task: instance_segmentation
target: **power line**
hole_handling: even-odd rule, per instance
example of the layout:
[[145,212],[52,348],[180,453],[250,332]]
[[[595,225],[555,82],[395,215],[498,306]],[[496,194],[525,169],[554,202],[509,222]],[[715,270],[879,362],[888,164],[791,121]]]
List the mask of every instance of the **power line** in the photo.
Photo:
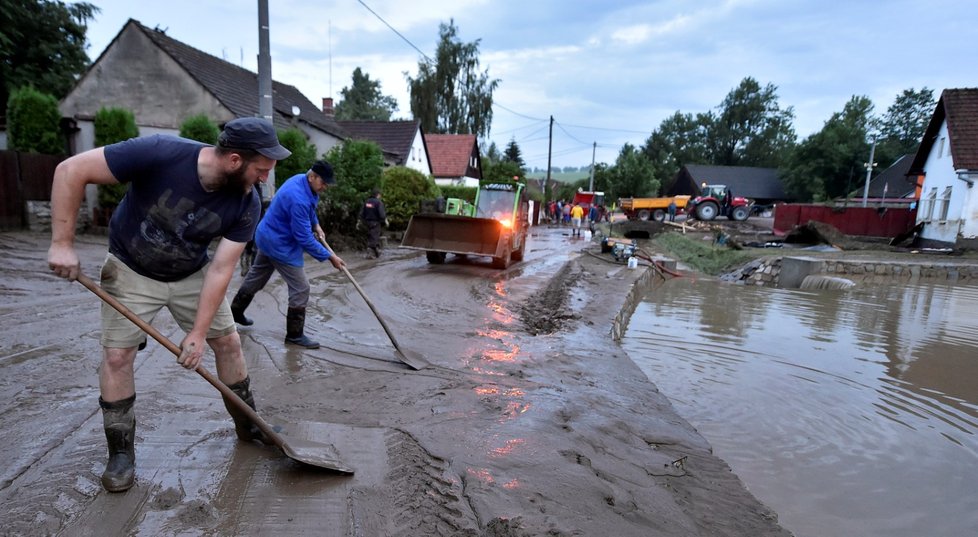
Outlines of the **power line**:
[[397,35],[426,59],[428,63],[434,63],[434,61],[429,57],[409,40],[399,32],[371,8],[362,0],[357,0],[360,4],[390,29]]

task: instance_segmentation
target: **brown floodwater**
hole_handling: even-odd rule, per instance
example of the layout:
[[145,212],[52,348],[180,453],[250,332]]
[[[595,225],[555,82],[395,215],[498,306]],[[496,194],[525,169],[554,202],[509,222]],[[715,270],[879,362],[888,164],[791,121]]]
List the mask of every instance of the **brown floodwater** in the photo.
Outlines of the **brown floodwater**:
[[628,354],[673,403],[679,413],[703,434],[756,496],[779,514],[781,524],[799,537],[847,535],[899,537],[975,535],[978,530],[978,290],[978,285],[907,284],[865,285],[842,291],[787,290],[741,286],[679,277],[655,289],[636,309],[622,344]]

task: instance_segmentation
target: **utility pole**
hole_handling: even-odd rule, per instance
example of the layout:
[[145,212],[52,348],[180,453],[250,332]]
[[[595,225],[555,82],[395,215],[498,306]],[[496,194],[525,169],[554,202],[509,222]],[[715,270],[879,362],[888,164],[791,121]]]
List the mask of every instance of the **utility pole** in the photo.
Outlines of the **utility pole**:
[[[258,67],[259,95],[259,116],[267,121],[274,127],[273,114],[273,97],[270,50],[268,0],[258,0],[259,44]],[[270,198],[275,190],[274,168],[269,174],[266,196]]]
[[[552,144],[553,117],[551,114],[550,118],[549,129],[548,152],[548,159],[547,170],[544,189],[545,202],[547,197],[546,195],[549,188],[550,190],[551,172]],[[553,195],[552,190],[550,193],[552,198]]]
[[590,173],[589,192],[594,192],[595,163],[596,145],[596,140],[593,145],[592,157],[592,161]]
[[873,169],[876,165],[874,158],[876,142],[876,136],[874,135],[872,143],[870,156],[869,160],[866,164],[866,169],[867,169],[862,202],[862,207],[867,207],[868,191]]

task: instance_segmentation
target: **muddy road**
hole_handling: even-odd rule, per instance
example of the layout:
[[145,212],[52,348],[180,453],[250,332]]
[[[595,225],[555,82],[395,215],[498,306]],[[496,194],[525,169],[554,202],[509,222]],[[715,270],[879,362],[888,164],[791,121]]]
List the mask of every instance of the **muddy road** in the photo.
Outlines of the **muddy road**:
[[[99,299],[80,285],[55,278],[46,268],[47,234],[0,232],[0,406],[0,455],[0,533],[7,535],[301,535],[334,536],[461,535],[636,535],[787,535],[771,512],[758,502],[611,339],[611,325],[644,270],[629,270],[583,252],[599,250],[555,228],[533,228],[525,260],[504,271],[492,270],[487,259],[430,265],[416,252],[391,248],[377,262],[346,252],[350,270],[381,312],[402,348],[418,352],[433,365],[415,372],[396,360],[390,341],[354,287],[328,264],[306,263],[313,290],[305,331],[324,346],[312,351],[283,345],[287,289],[277,275],[247,310],[256,325],[241,330],[259,414],[289,437],[332,444],[356,475],[341,476],[303,466],[266,447],[238,442],[218,392],[194,373],[178,367],[169,351],[152,340],[136,360],[136,484],[128,493],[108,494],[99,485],[107,454],[98,404]],[[85,273],[97,277],[106,249],[106,237],[82,235],[77,244]],[[183,335],[165,311],[152,324],[177,343]]]

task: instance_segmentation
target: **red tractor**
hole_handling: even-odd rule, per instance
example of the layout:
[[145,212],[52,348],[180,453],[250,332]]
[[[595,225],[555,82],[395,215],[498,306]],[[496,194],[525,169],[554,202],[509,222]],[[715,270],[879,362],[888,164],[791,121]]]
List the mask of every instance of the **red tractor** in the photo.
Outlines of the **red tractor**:
[[752,202],[748,199],[743,197],[733,197],[729,188],[725,185],[704,185],[698,197],[691,199],[686,208],[686,213],[702,221],[710,221],[719,216],[726,216],[729,220],[744,221],[750,216]]

